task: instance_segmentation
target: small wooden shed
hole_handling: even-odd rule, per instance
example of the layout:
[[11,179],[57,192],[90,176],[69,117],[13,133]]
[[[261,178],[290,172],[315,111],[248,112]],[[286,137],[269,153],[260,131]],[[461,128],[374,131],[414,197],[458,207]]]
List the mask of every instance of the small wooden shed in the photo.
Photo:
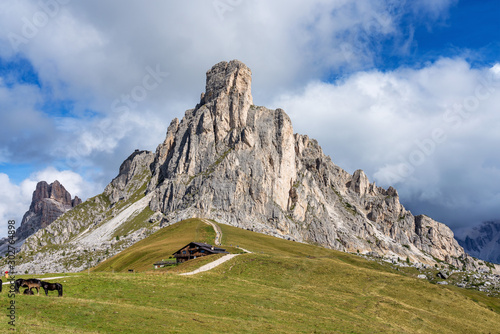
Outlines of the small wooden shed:
[[227,253],[225,249],[220,248],[213,246],[209,244],[196,242],[191,242],[174,253],[173,256],[177,259],[177,263],[181,263],[198,257],[205,256],[213,254]]
[[156,269],[163,268],[163,267],[171,265],[175,265],[177,263],[176,259],[166,259],[168,260],[164,260],[158,261],[153,264],[155,270]]

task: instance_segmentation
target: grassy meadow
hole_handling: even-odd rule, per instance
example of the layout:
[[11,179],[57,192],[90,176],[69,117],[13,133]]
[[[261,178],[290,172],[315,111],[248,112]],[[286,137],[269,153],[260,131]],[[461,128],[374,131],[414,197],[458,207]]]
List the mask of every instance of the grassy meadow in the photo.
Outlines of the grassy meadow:
[[[167,257],[190,241],[212,242],[215,234],[211,227],[197,220],[191,219],[165,228],[94,268],[90,273],[69,274],[64,278],[56,280],[64,285],[64,297],[58,298],[56,292],[49,292],[49,297],[16,295],[16,330],[21,333],[293,333],[498,333],[500,328],[500,299],[488,297],[480,292],[433,284],[415,278],[411,275],[354,255],[275,238],[220,224],[223,234],[223,246],[235,253],[238,245],[253,252],[238,256],[211,271],[191,276],[178,276],[179,272],[189,271],[215,258],[211,256],[190,261],[179,266],[153,271],[152,263]],[[5,313],[10,300],[7,294],[8,286],[4,286],[0,301]],[[5,316],[0,325],[0,332],[9,329]],[[133,274],[125,272],[131,268],[137,271]]]

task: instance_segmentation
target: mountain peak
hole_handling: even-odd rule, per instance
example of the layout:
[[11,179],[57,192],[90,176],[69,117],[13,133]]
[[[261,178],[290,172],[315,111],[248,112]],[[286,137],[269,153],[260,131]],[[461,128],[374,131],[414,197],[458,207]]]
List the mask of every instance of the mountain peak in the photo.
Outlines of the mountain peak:
[[[453,237],[451,230],[445,225],[423,216],[413,216],[400,202],[396,189],[377,187],[361,169],[352,175],[333,163],[330,157],[325,155],[317,141],[304,135],[294,134],[291,120],[283,110],[253,106],[251,92],[251,70],[238,60],[217,63],[207,73],[205,93],[196,107],[187,111],[181,121],[174,119],[168,128],[165,140],[160,144],[155,152],[136,152],[122,164],[118,177],[114,179],[101,196],[97,196],[85,209],[85,216],[94,218],[83,221],[75,216],[59,221],[31,237],[24,245],[24,250],[35,251],[44,240],[50,239],[52,243],[65,243],[80,232],[74,243],[82,242],[87,246],[104,254],[108,247],[119,248],[112,236],[128,220],[122,220],[123,216],[142,211],[147,205],[163,223],[167,224],[194,217],[201,217],[250,230],[301,242],[305,242],[343,251],[382,256],[395,263],[406,258],[420,267],[429,267],[441,262],[465,269],[489,268],[468,256]],[[146,233],[160,227],[159,219],[154,218],[155,224],[132,231],[127,225],[128,242],[144,237]],[[121,211],[124,206],[114,206],[119,200],[124,203],[135,201]],[[145,198],[136,198],[146,186]],[[61,234],[62,228],[69,232]]]
[[478,226],[465,230],[457,237],[459,244],[470,254],[483,260],[500,264],[500,249],[498,245],[500,245],[500,221],[487,221]]
[[48,198],[53,199],[57,201],[62,203],[63,205],[67,205],[71,206],[72,202],[70,194],[59,181],[55,180],[54,182],[49,185],[46,181],[41,181],[37,183],[35,191],[33,192],[32,201],[30,209],[34,209],[35,205],[42,200]]
[[412,261],[433,265],[435,261],[433,257],[457,266],[462,266],[467,257],[447,226],[430,219],[414,216],[401,205],[397,191],[391,187],[387,190],[370,183],[366,174],[361,169],[351,175],[333,163],[316,141],[294,133],[291,121],[284,111],[253,106],[251,91],[251,70],[239,60],[217,63],[207,72],[205,93],[196,107],[187,111],[182,121],[174,120],[169,127],[165,141],[158,147],[152,168],[153,174],[147,190],[152,193],[150,209],[164,213],[167,220],[176,221],[195,216],[204,217],[228,224],[290,239],[313,243],[344,251],[378,254],[393,259],[408,257]]
[[209,103],[216,100],[223,94],[229,95],[231,97],[241,96],[249,99],[250,105],[252,101],[251,90],[251,71],[243,62],[236,60],[229,61],[231,62],[222,61],[212,67],[206,74],[206,86],[204,96],[204,102]]
[[41,181],[37,183],[35,191],[33,193],[30,208],[25,214],[20,226],[16,232],[16,234],[19,240],[25,239],[39,229],[47,226],[65,212],[81,203],[81,199],[76,196],[73,200],[70,194],[59,181],[55,180],[53,183],[49,184],[45,181]]
[[217,127],[216,131],[218,140],[222,139],[230,129],[237,128],[242,128],[246,126],[248,110],[253,103],[253,99],[251,93],[251,70],[243,63],[237,60],[233,60],[229,62],[222,61],[212,67],[206,74],[206,91],[201,95],[200,107],[206,106],[210,111]]

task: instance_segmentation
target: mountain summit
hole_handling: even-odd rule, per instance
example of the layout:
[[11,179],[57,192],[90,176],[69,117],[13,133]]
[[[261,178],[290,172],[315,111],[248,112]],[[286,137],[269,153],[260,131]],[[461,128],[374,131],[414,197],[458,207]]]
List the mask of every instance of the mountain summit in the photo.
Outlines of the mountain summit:
[[24,215],[20,226],[15,233],[18,240],[22,240],[25,239],[40,229],[45,228],[65,212],[82,203],[81,199],[76,196],[73,200],[70,194],[59,181],[55,180],[50,186],[47,182],[43,181],[38,182],[32,196],[32,201],[29,209]]
[[[443,262],[462,269],[474,270],[483,265],[466,254],[448,227],[426,216],[414,216],[401,205],[397,191],[391,187],[385,189],[370,182],[363,170],[358,170],[352,175],[336,165],[323,152],[317,141],[305,135],[294,134],[291,120],[282,109],[273,110],[253,104],[251,92],[251,70],[239,60],[217,63],[207,73],[205,91],[194,109],[187,110],[181,121],[176,118],[169,125],[165,140],[157,147],[156,152],[136,151],[122,165],[118,176],[108,185],[103,193],[87,201],[46,228],[26,240],[22,251],[37,253],[37,259],[42,259],[43,246],[49,251],[53,245],[69,245],[66,250],[56,249],[67,259],[58,263],[35,264],[35,259],[22,267],[32,271],[80,270],[111,256],[164,226],[187,218],[198,217],[213,219],[221,223],[300,242],[311,243],[334,249],[383,257],[396,261],[401,258],[425,266]],[[92,258],[81,260],[82,252],[92,250]]]
[[180,123],[176,118],[170,123],[165,141],[157,148],[154,162],[152,166],[153,176],[147,190],[153,194],[150,207],[167,215],[168,219],[176,221],[194,216],[211,218],[224,223],[298,241],[320,244],[326,247],[353,252],[373,252],[383,256],[408,258],[413,261],[431,264],[438,260],[462,267],[467,262],[468,256],[454,238],[452,231],[446,226],[425,216],[414,216],[400,204],[398,194],[394,188],[384,189],[370,182],[362,169],[351,175],[333,163],[315,140],[304,135],[294,134],[291,120],[282,109],[273,110],[253,105],[251,93],[251,71],[245,64],[235,60],[216,64],[207,73],[206,90],[196,108],[188,111]]

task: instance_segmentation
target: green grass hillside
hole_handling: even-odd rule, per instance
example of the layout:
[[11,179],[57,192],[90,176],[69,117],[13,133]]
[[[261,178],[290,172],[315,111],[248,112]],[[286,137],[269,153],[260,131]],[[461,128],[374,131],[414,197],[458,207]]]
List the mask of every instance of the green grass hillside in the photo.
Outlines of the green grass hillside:
[[94,268],[93,271],[126,272],[130,269],[137,271],[144,271],[153,269],[152,263],[167,258],[182,247],[192,241],[214,243],[215,233],[213,228],[197,219],[190,219],[164,228],[147,238],[142,240],[111,258],[101,263]]
[[[160,271],[149,271],[133,274],[108,272],[111,265],[117,270],[124,270],[132,266],[151,268],[152,261],[166,257],[191,240],[213,242],[213,230],[195,220],[189,220],[166,228],[130,248],[95,268],[95,272],[75,274],[59,280],[64,286],[65,296],[59,299],[54,292],[49,297],[16,295],[17,316],[16,327],[20,333],[190,333],[198,332],[205,333],[498,333],[500,326],[500,299],[488,297],[476,291],[432,284],[354,255],[275,238],[220,224],[225,245],[239,246],[254,252],[238,256],[211,271],[191,276],[180,276],[174,271],[184,266]],[[5,290],[0,295],[1,305],[8,305],[9,299]],[[192,267],[200,264],[197,259],[184,264]],[[0,331],[8,329],[6,318],[0,325]]]

